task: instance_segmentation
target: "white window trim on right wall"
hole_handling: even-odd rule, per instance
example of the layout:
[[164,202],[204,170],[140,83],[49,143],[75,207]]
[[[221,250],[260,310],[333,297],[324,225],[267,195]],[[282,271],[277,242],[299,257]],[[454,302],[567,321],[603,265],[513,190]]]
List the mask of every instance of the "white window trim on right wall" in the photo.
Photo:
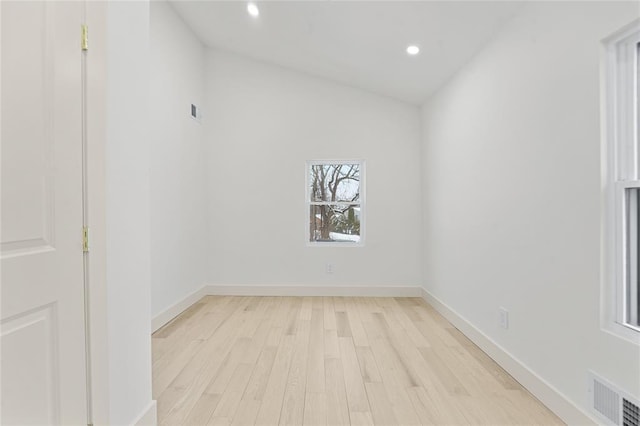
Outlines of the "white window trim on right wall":
[[602,92],[603,105],[602,116],[603,142],[603,179],[604,191],[603,214],[603,249],[601,315],[603,329],[640,345],[640,329],[627,324],[624,312],[626,305],[625,293],[626,245],[624,202],[623,192],[625,187],[640,187],[640,143],[638,139],[638,112],[639,80],[638,47],[640,43],[640,18],[603,41],[604,46]]

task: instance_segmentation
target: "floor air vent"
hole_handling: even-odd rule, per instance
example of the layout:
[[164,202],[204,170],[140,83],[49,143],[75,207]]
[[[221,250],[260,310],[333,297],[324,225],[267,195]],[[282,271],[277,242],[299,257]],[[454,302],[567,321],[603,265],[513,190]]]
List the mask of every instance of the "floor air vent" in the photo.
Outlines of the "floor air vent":
[[638,405],[630,401],[623,397],[623,426],[640,426],[640,409]]
[[597,413],[602,420],[606,420],[608,424],[618,426],[640,426],[640,404],[631,397],[620,390],[606,380],[590,372],[589,376],[589,391],[591,398],[591,406],[594,412]]

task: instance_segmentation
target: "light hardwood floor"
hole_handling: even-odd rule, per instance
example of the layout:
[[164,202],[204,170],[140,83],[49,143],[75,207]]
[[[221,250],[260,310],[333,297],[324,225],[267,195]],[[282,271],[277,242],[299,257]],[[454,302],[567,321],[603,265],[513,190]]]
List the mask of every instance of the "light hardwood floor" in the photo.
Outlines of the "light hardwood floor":
[[252,297],[206,296],[153,335],[153,395],[158,403],[158,417],[160,425],[349,425],[371,424],[380,425],[557,425],[563,423],[491,359],[420,298],[313,297]]

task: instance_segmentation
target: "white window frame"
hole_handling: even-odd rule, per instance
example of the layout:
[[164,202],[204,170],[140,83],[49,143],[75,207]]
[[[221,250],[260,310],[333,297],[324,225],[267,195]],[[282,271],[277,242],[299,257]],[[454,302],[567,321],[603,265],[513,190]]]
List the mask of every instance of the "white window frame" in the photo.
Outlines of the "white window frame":
[[638,61],[638,47],[640,43],[640,18],[603,41],[604,48],[603,96],[603,174],[604,186],[603,261],[603,289],[602,320],[604,329],[640,345],[640,328],[626,322],[626,311],[627,307],[626,292],[628,263],[625,222],[626,203],[625,190],[640,187],[640,142],[638,136],[638,98],[639,94],[638,79],[639,66]]
[[[306,160],[305,177],[304,181],[305,185],[305,229],[305,241],[307,247],[342,247],[346,248],[355,247],[359,248],[365,246],[366,220],[366,165],[364,159],[338,160],[332,159],[326,160]],[[359,242],[318,242],[309,240],[309,212],[312,204],[326,204],[311,201],[309,176],[310,177],[311,166],[316,165],[321,165],[323,164],[359,164],[360,168],[360,176],[359,187],[360,193],[359,197],[360,217],[360,237]]]

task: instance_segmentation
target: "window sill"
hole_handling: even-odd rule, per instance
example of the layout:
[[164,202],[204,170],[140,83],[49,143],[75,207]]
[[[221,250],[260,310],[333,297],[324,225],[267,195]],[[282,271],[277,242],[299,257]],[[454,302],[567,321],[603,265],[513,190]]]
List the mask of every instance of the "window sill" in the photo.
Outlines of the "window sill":
[[306,245],[307,247],[318,248],[326,247],[335,248],[359,248],[364,247],[364,242],[354,243],[350,243],[328,242],[307,242]]
[[601,330],[610,334],[618,338],[628,341],[628,342],[637,346],[640,346],[640,329],[631,326],[623,325],[617,322],[609,321],[602,325]]

